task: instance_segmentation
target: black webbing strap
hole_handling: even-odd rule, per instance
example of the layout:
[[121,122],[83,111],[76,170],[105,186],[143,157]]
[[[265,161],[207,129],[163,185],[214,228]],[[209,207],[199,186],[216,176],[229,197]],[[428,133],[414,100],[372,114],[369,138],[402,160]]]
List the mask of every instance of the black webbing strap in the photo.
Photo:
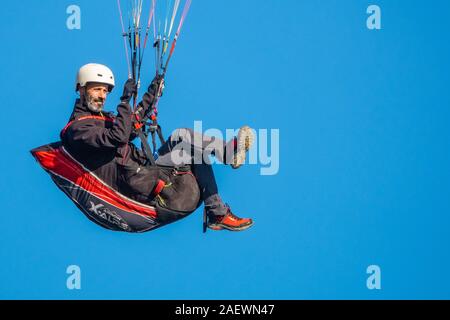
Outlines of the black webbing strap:
[[[157,151],[156,144],[155,132],[158,136],[162,146],[165,142],[161,128],[157,122],[156,117],[151,124],[149,124],[149,131],[152,136],[152,140],[153,152],[147,140],[148,136],[143,132],[145,126],[137,130],[139,137],[141,140],[142,148],[148,160],[151,162],[152,166],[156,165],[153,153]],[[152,105],[144,115],[142,119],[139,119],[139,122],[145,124],[148,119],[155,109],[155,101],[153,101]]]
[[165,140],[163,136],[161,127],[157,124],[155,125],[157,126],[153,125],[151,126],[150,130],[149,130],[152,136],[152,141],[153,149],[156,150],[156,138],[155,133],[157,134],[160,141],[161,145],[165,144]]
[[206,233],[207,231],[208,219],[207,212],[206,208],[204,208],[203,213],[203,233]]
[[141,141],[142,148],[147,158],[150,162],[152,166],[155,166],[156,164],[150,145],[148,143],[146,135],[140,129],[138,130],[137,130],[139,137]]
[[160,140],[161,145],[165,144],[165,140],[163,136],[161,126],[159,125],[158,124],[157,133]]
[[155,135],[155,131],[154,129],[152,130],[151,128],[150,132],[152,137],[152,142],[153,150],[156,150],[156,142]]

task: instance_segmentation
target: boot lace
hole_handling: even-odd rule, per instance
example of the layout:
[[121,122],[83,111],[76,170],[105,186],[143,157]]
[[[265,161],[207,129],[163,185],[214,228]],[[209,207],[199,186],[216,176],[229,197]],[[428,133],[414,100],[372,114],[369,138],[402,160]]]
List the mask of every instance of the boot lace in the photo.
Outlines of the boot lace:
[[225,204],[226,208],[227,208],[227,212],[226,216],[230,217],[231,219],[239,221],[240,220],[242,219],[232,213],[230,206],[227,204]]

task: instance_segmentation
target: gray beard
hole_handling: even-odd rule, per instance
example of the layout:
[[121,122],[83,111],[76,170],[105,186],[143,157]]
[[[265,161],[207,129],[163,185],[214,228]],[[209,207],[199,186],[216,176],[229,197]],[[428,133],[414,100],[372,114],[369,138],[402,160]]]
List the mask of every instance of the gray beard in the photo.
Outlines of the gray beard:
[[87,96],[86,100],[87,106],[91,112],[98,113],[102,111],[103,107],[104,106],[97,106],[95,102],[94,102],[92,97],[91,96]]

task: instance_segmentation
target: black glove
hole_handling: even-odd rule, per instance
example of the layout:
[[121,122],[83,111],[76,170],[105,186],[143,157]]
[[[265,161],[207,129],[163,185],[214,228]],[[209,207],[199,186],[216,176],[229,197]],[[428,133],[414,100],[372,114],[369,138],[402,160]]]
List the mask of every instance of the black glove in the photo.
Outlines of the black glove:
[[121,101],[124,102],[129,103],[132,97],[136,94],[137,94],[137,85],[133,79],[128,79],[125,84],[124,87],[123,94],[120,98]]
[[157,96],[159,89],[159,96],[157,97],[161,97],[163,92],[165,83],[164,82],[164,77],[161,75],[156,75],[149,87],[148,88],[148,93],[155,97]]

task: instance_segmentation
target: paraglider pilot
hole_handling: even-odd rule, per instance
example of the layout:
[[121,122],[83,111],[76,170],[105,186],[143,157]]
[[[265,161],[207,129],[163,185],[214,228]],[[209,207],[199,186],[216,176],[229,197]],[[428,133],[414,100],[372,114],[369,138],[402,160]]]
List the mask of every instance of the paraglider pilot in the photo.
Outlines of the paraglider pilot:
[[[76,102],[70,119],[73,123],[67,130],[62,141],[65,148],[82,164],[111,187],[126,194],[130,197],[145,202],[145,197],[140,196],[150,192],[146,183],[146,179],[132,180],[123,179],[122,171],[128,167],[141,167],[147,160],[144,153],[131,142],[137,137],[133,124],[135,116],[130,105],[130,100],[138,92],[134,80],[130,79],[125,83],[120,103],[117,107],[117,115],[102,111],[108,95],[115,86],[114,76],[111,70],[103,65],[91,63],[81,67],[77,75],[76,88],[80,95]],[[227,143],[219,140],[196,133],[189,129],[181,129],[175,130],[169,139],[158,150],[158,156],[155,163],[159,166],[175,166],[180,164],[180,158],[179,147],[188,148],[195,154],[206,152],[213,146],[216,159],[237,169],[245,162],[246,154],[254,139],[252,131],[247,127],[242,127],[236,137]],[[211,164],[206,161],[194,162],[192,152],[183,153],[181,161],[190,166],[199,186],[208,219],[207,227],[213,230],[223,230],[240,231],[249,228],[253,223],[252,219],[246,218],[240,218],[233,214],[228,205],[224,203],[218,193],[218,189]],[[164,78],[157,76],[152,82],[138,106],[143,114],[150,108],[159,93],[157,89],[163,87]],[[83,121],[73,121],[86,116],[91,117]],[[102,121],[107,118],[114,121]],[[141,113],[136,118],[143,117]]]

